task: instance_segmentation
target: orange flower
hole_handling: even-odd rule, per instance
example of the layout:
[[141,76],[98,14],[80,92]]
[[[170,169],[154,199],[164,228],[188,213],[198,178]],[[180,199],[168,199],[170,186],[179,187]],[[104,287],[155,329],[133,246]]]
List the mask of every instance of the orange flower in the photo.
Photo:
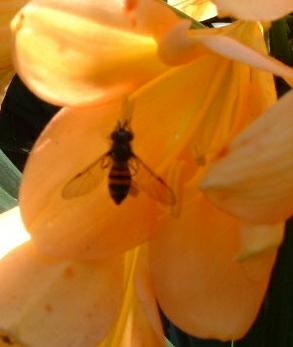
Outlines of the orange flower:
[[[123,287],[124,301],[105,309],[105,314],[122,305],[118,319],[104,346],[127,346],[144,337],[135,337],[137,324],[146,329],[151,346],[161,346],[163,342],[154,296],[170,319],[187,333],[203,337],[215,337],[224,340],[238,338],[246,332],[255,318],[263,297],[279,243],[283,234],[283,221],[287,213],[281,214],[281,219],[253,224],[246,218],[230,215],[216,208],[197,188],[201,180],[204,190],[215,185],[204,186],[204,178],[233,139],[245,128],[272,105],[276,100],[272,74],[258,70],[263,69],[286,77],[290,84],[293,79],[292,69],[269,57],[266,53],[261,27],[256,23],[237,22],[227,28],[192,31],[188,29],[189,22],[178,20],[168,8],[155,1],[127,1],[126,12],[113,0],[113,17],[105,3],[87,2],[81,8],[80,1],[44,1],[27,6],[14,21],[16,63],[20,73],[34,91],[47,98],[68,105],[51,122],[38,140],[27,165],[21,190],[20,204],[24,221],[37,247],[50,256],[70,259],[74,262],[87,261],[90,267],[93,262],[107,264],[120,257],[119,266],[127,256],[124,252],[130,251],[132,268],[128,276],[120,275],[126,280],[126,286],[121,279],[114,289]],[[128,197],[121,206],[115,205],[109,195],[106,179],[98,183],[95,190],[78,198],[66,200],[62,197],[62,190],[68,181],[109,149],[107,138],[125,111],[125,97],[121,98],[121,93],[128,95],[134,135],[133,149],[155,172],[161,174],[176,194],[178,205],[174,208],[163,208],[142,192],[136,198]],[[151,283],[141,280],[133,292],[134,270],[137,266],[137,278],[148,279]],[[146,241],[146,245],[138,248],[140,262],[132,249]],[[39,331],[30,329],[30,339],[36,339]],[[13,326],[5,321],[5,329],[11,332]],[[104,337],[106,332],[97,324],[97,328]],[[14,308],[8,303],[8,312],[14,312]],[[120,66],[128,72],[119,73]],[[102,42],[107,44],[106,48],[97,44]],[[45,47],[50,51],[44,56]],[[137,72],[142,69],[142,78]],[[109,290],[105,283],[104,291]]]

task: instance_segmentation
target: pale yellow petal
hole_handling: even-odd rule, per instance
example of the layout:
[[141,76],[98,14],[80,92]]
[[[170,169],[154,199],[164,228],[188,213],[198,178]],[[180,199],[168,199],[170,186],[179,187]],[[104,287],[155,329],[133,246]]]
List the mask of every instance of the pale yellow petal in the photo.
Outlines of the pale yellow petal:
[[263,21],[274,20],[284,16],[289,13],[293,11],[293,4],[292,0],[212,0],[217,6],[221,16],[232,16],[243,19],[256,21],[258,20]]
[[261,254],[269,252],[273,252],[278,249],[283,240],[285,227],[284,223],[277,224],[273,225],[258,225],[243,223],[240,230],[241,236],[241,248],[236,258],[239,261],[243,261],[248,259],[248,258],[257,256]]
[[185,188],[184,201],[180,218],[169,219],[162,222],[162,232],[150,242],[151,264],[151,271],[153,278],[155,291],[160,305],[164,312],[171,321],[184,331],[192,335],[203,338],[214,338],[222,340],[238,339],[244,335],[255,320],[267,287],[276,252],[263,253],[242,262],[237,261],[236,257],[241,249],[241,225],[239,221],[219,211],[202,196],[197,191],[195,185],[191,184]]
[[201,187],[213,203],[220,208],[238,217],[251,222],[261,224],[276,223],[284,220],[293,214],[293,126],[292,118],[293,98],[293,92],[289,92],[261,117],[257,120],[233,141],[222,153],[223,157],[216,161],[201,183]]
[[73,0],[35,0],[34,3],[43,6],[71,13],[75,15],[90,19],[101,24],[118,29],[146,34],[147,33],[160,36],[181,20],[172,10],[161,1],[153,0]]
[[165,347],[165,341],[159,312],[150,281],[149,269],[148,268],[146,251],[145,247],[140,247],[131,251],[126,254],[125,269],[126,282],[125,283],[125,291],[122,308],[118,319],[111,332],[99,347],[136,347],[140,346]]
[[[189,23],[181,23],[174,27],[160,44],[159,49],[159,53],[163,61],[171,65],[185,64],[192,61],[201,55],[209,54],[212,52],[248,65],[255,68],[270,72],[281,77],[285,78],[288,83],[293,84],[293,69],[264,53],[257,50],[253,46],[258,39],[262,48],[264,39],[259,36],[260,30],[258,23],[249,23],[241,22],[227,28],[219,29],[189,31]],[[242,37],[238,34],[242,32]]]
[[75,16],[91,20],[99,23],[103,25],[108,25],[115,28],[119,29],[129,30],[133,29],[133,23],[128,17],[126,13],[126,6],[124,5],[125,1],[117,0],[98,0],[100,1],[92,0],[31,0],[31,5],[45,8],[49,8],[53,10],[69,13]]
[[73,105],[93,102],[97,100],[113,97],[113,95],[127,93],[135,89],[140,85],[160,74],[168,68],[160,62],[156,54],[157,45],[152,37],[140,35],[111,25],[111,21],[106,24],[100,21],[99,11],[95,20],[85,15],[84,16],[57,8],[43,6],[37,2],[25,7],[14,20],[12,26],[14,34],[14,58],[17,70],[21,77],[34,93],[50,102],[61,105]]
[[203,21],[210,18],[217,16],[217,9],[213,2],[208,0],[169,0],[168,3],[173,6],[182,11],[191,17],[198,21]]
[[35,347],[67,347],[71,346],[84,347],[92,347],[101,341],[109,331],[118,316],[123,293],[123,261],[119,259],[113,259],[107,263],[59,261],[55,259],[45,257],[38,252],[32,243],[28,242],[2,259],[0,263],[0,279],[1,283],[0,298],[0,331],[7,335],[12,339],[26,346]]

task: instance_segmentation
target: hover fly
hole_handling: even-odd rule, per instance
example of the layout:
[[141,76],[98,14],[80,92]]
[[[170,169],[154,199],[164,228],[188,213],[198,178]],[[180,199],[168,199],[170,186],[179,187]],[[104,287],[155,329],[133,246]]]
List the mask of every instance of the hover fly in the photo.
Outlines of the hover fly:
[[119,121],[116,127],[111,133],[110,138],[112,143],[110,149],[100,157],[83,170],[77,174],[67,183],[63,189],[62,195],[65,199],[69,199],[86,194],[93,190],[102,180],[102,173],[108,168],[108,186],[110,195],[116,205],[121,204],[129,194],[136,196],[139,191],[144,191],[151,197],[163,204],[170,205],[175,205],[175,197],[173,192],[166,184],[161,177],[157,176],[133,151],[131,142],[133,141],[134,135],[129,126],[129,119],[123,121]]

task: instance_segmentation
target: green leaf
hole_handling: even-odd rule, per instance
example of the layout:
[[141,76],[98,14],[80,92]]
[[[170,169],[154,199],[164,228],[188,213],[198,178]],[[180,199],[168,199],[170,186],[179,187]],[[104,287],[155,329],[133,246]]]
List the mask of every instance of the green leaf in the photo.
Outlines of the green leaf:
[[4,212],[16,206],[17,204],[17,199],[14,198],[10,195],[2,188],[0,186],[0,213]]
[[166,346],[169,347],[175,347],[167,338],[166,341]]
[[21,174],[18,169],[14,166],[4,153],[0,149],[0,213],[5,211],[17,205],[18,188],[20,182]]

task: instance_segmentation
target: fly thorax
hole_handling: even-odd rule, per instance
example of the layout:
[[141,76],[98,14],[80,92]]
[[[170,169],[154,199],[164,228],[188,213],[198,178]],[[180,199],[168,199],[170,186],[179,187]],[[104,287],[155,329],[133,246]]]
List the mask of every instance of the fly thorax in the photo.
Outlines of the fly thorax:
[[127,144],[118,144],[112,148],[112,158],[114,161],[123,162],[127,161],[130,159],[131,155],[131,149],[129,145]]

